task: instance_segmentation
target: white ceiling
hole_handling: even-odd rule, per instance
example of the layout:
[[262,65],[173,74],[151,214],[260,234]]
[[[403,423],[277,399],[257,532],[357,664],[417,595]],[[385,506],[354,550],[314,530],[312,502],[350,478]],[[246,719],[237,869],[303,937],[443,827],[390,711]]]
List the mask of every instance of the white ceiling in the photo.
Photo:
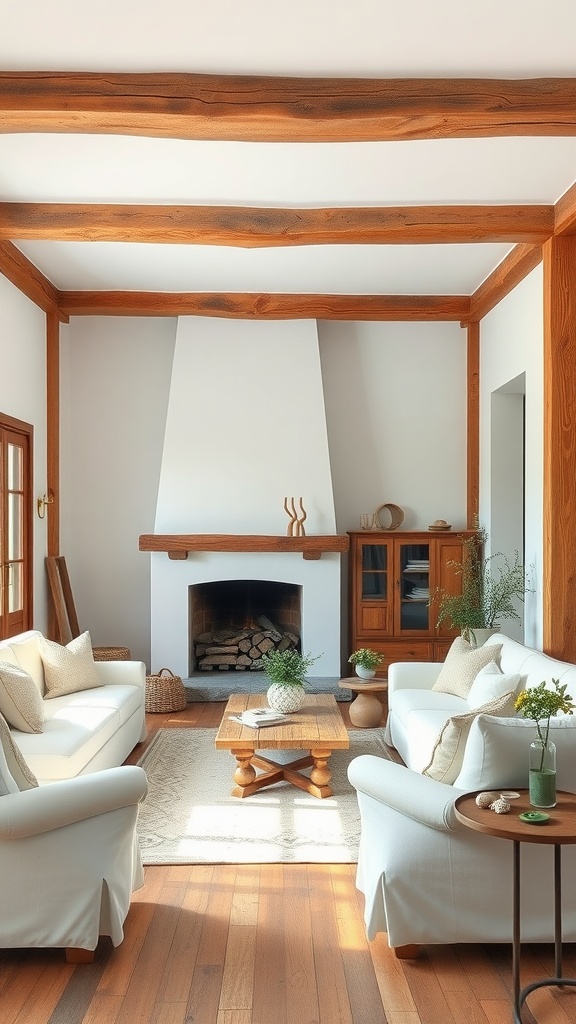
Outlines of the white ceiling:
[[[0,16],[0,67],[5,71],[187,72],[350,77],[576,77],[576,3],[572,0],[396,0],[164,0],[103,0],[89,6],[74,0],[3,0]],[[576,138],[511,138],[327,144],[203,142],[109,136],[0,134],[0,201],[138,203],[296,207],[473,203],[554,203],[576,180]],[[310,246],[251,249],[211,246],[90,242],[14,241],[58,288],[187,291],[310,292],[388,294],[471,294],[513,246],[505,244],[391,246],[375,245]]]

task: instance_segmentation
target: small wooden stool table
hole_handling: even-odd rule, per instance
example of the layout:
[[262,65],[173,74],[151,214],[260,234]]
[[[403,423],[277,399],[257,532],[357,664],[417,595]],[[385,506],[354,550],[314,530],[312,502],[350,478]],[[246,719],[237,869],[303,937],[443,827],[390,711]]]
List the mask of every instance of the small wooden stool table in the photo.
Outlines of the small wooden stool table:
[[[462,795],[455,800],[455,812],[458,819],[467,827],[480,832],[513,841],[513,922],[512,963],[515,1024],[522,1024],[521,1010],[527,996],[536,988],[551,986],[576,986],[576,981],[562,977],[561,864],[561,848],[563,844],[576,844],[576,794],[558,791],[556,807],[544,809],[549,815],[549,821],[542,825],[527,824],[519,820],[518,814],[532,811],[527,790],[520,790],[520,799],[512,801],[510,813],[498,815],[494,812],[477,806],[475,800],[477,792]],[[520,949],[521,945],[520,926],[520,846],[522,842],[554,845],[554,916],[555,976],[532,983],[520,990]]]
[[350,707],[349,714],[351,723],[355,726],[361,728],[372,728],[380,725],[382,714],[382,705],[375,694],[387,691],[388,685],[386,680],[362,680],[358,676],[344,678],[339,681],[339,687],[349,689],[357,695]]

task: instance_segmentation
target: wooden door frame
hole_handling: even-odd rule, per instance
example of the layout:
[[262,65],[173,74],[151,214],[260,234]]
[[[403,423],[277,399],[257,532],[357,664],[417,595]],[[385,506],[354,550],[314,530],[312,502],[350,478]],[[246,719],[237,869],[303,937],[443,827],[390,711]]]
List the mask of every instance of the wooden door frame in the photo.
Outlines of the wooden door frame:
[[34,482],[34,426],[26,422],[9,415],[0,412],[0,428],[19,434],[26,438],[27,452],[27,459],[24,466],[24,494],[28,494],[29,500],[25,502],[23,516],[25,554],[23,584],[24,597],[23,616],[25,630],[32,628],[34,609],[34,534],[33,530]]

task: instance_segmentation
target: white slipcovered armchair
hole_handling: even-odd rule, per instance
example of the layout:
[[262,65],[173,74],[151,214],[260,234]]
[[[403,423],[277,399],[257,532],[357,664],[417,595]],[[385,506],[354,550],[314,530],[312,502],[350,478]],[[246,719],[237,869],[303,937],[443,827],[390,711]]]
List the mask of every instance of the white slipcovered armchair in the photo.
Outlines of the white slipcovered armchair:
[[0,715],[0,901],[2,908],[0,923],[0,948],[33,947],[66,947],[68,959],[89,960],[101,934],[110,937],[114,945],[121,943],[132,890],[144,883],[136,830],[139,803],[147,793],[146,773],[137,766],[117,767],[38,787],[10,736],[5,720]]
[[[356,885],[364,893],[366,933],[370,940],[379,932],[388,932],[388,943],[402,955],[400,948],[431,944],[483,942],[512,942],[513,843],[468,829],[455,818],[454,800],[463,791],[416,773],[402,765],[371,755],[361,755],[351,762],[348,771],[350,781],[356,789],[361,816],[361,836]],[[552,942],[554,937],[553,859],[551,847],[524,843],[521,850],[522,894],[522,940],[528,942]],[[570,881],[576,870],[576,847],[564,846],[562,852],[564,886],[563,901],[563,940],[576,942],[576,897]]]
[[[404,764],[365,754],[351,761],[347,775],[356,789],[361,817],[361,835],[356,885],[364,893],[366,931],[371,940],[379,931],[387,932],[389,945],[395,948],[461,942],[510,942],[512,938],[513,870],[513,842],[466,828],[456,817],[453,803],[462,792],[517,790],[527,786],[529,744],[536,734],[535,723],[517,716],[482,713],[475,702],[444,688],[433,689],[445,666],[437,663],[395,663],[389,667],[389,711],[386,740],[400,755]],[[576,696],[576,665],[551,658],[500,634],[471,654],[472,662],[488,648],[493,659],[478,672],[469,695],[482,678],[481,686],[523,689],[557,677]],[[552,942],[554,937],[553,849],[547,845],[521,843],[521,934],[525,942]],[[549,727],[558,752],[558,789],[576,793],[576,716],[553,716]],[[576,891],[571,881],[576,871],[576,846],[562,846],[562,917],[564,941],[576,942]],[[438,776],[428,777],[434,750],[441,749],[446,721],[468,723],[448,731],[445,756],[437,761]],[[458,661],[456,675],[460,685],[463,666]]]

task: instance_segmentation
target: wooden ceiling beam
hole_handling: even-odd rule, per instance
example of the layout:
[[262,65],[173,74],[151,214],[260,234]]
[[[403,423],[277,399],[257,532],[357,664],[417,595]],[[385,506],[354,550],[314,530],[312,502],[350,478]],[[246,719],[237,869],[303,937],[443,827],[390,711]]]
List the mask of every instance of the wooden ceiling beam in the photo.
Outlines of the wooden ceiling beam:
[[484,242],[543,242],[552,235],[554,228],[554,207],[545,205],[388,207],[285,209],[203,206],[100,204],[4,203],[0,204],[0,239],[125,242],[238,246],[244,248],[332,244],[430,244]]
[[576,78],[509,79],[437,78],[387,79],[272,77],[171,73],[1,72],[0,77],[0,132],[98,133],[191,139],[274,142],[337,142],[509,136],[572,136],[576,134]]
[[480,320],[493,308],[542,261],[542,246],[522,244],[516,246],[495,269],[470,298],[470,314],[468,322],[472,322]]
[[576,184],[573,184],[567,191],[558,201],[555,207],[555,228],[554,233],[559,236],[576,234]]
[[57,291],[49,280],[22,254],[18,248],[9,241],[0,241],[0,272],[40,308],[47,313],[54,313],[61,322],[68,322],[68,317],[60,308]]
[[74,291],[61,291],[59,295],[59,303],[68,316],[84,315],[129,316],[183,316],[188,315],[248,319],[301,319],[391,321],[463,321],[469,318],[470,301],[468,296],[451,296],[429,295],[425,296],[355,295],[216,293],[193,293]]

